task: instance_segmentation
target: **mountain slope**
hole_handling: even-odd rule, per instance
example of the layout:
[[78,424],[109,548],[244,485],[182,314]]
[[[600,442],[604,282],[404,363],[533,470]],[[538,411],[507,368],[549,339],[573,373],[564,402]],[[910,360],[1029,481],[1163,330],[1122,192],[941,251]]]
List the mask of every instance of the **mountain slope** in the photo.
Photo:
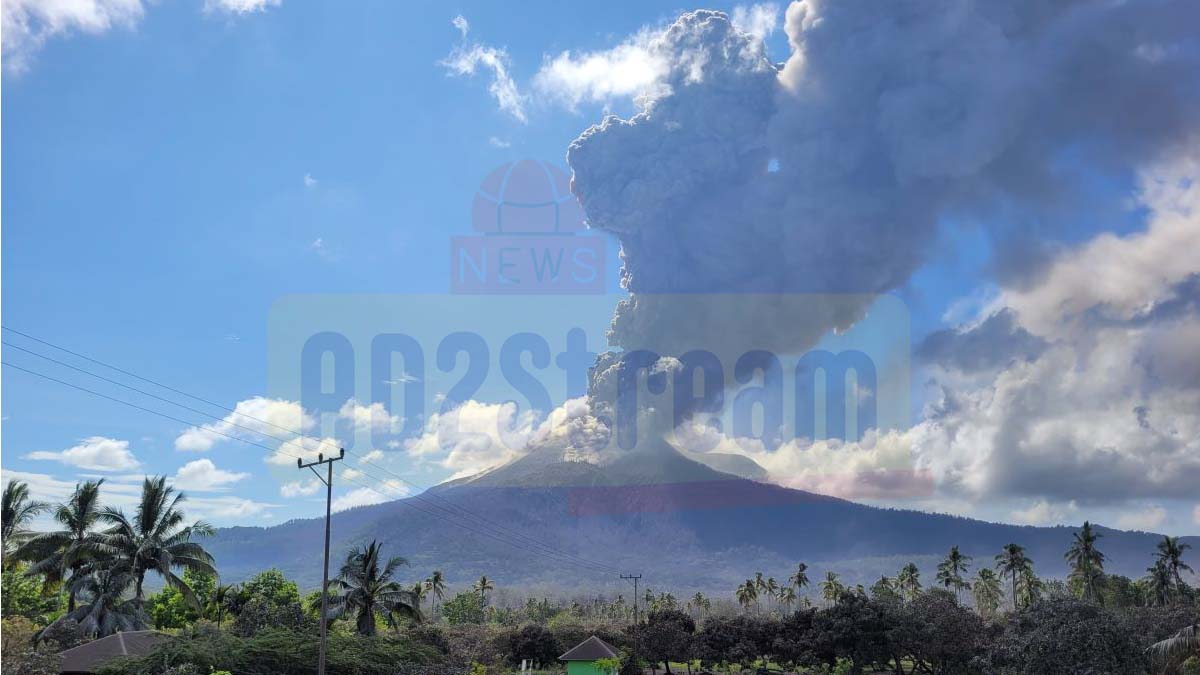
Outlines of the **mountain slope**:
[[[543,546],[625,570],[641,571],[653,588],[725,592],[757,570],[784,579],[800,560],[819,570],[836,569],[851,583],[873,581],[911,559],[917,561],[931,581],[933,564],[954,544],[976,558],[976,566],[989,564],[1004,543],[1016,542],[1026,546],[1041,575],[1064,575],[1063,553],[1070,542],[1072,527],[1045,528],[1004,525],[951,516],[873,507],[744,479],[714,470],[667,447],[628,456],[604,467],[534,454],[480,475],[438,486],[417,497],[349,510],[333,516],[333,549],[336,556],[355,542],[376,538],[386,542],[389,553],[409,558],[414,578],[440,567],[452,582],[464,582],[485,573],[505,586],[541,586],[575,590],[619,587],[614,573],[587,569],[544,550]],[[309,588],[319,585],[323,520],[312,518],[268,528],[221,529],[209,545],[226,580],[237,580],[274,565]],[[1137,577],[1149,565],[1158,535],[1101,529],[1109,571]],[[1200,549],[1200,538],[1187,538]]]

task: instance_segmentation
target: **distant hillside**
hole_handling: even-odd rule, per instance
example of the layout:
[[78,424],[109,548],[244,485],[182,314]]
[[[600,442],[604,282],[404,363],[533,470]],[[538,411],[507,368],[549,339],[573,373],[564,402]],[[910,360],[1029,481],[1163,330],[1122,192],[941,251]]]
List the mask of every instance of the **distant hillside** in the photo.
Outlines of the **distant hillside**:
[[[935,561],[954,544],[988,566],[1002,545],[1015,541],[1027,548],[1041,576],[1062,576],[1067,571],[1062,557],[1074,529],[1003,525],[952,516],[872,507],[732,476],[687,458],[668,447],[649,453],[639,453],[605,467],[532,455],[482,475],[436,487],[423,496],[349,510],[333,516],[333,551],[342,552],[354,543],[375,537],[387,543],[389,553],[409,558],[414,579],[440,567],[452,582],[464,583],[485,573],[505,587],[624,588],[613,575],[582,569],[526,546],[514,546],[453,525],[451,519],[504,538],[513,532],[574,555],[645,575],[645,583],[658,590],[727,592],[756,570],[785,579],[799,560],[807,562],[817,575],[834,568],[850,583],[869,582],[913,559],[930,582]],[[236,581],[274,565],[309,588],[319,586],[323,519],[294,521],[269,528],[238,527],[221,529],[209,544],[226,581]],[[1160,535],[1100,528],[1107,571],[1138,577],[1144,574]],[[1200,537],[1185,538],[1200,550]]]

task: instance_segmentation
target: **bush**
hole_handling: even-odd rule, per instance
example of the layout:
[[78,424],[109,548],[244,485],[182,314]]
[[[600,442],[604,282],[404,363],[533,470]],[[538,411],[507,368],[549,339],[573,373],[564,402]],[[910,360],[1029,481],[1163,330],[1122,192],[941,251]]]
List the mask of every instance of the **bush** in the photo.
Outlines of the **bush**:
[[62,593],[46,593],[44,577],[40,575],[26,576],[24,565],[16,564],[3,570],[0,574],[0,613],[6,618],[21,616],[43,625],[50,622],[65,610]]
[[557,658],[561,653],[557,640],[547,628],[539,625],[531,624],[519,628],[503,630],[497,637],[497,647],[507,663],[518,667],[523,659],[530,659],[537,665],[544,667],[557,665]]
[[484,622],[485,615],[481,599],[478,593],[472,592],[465,592],[458,594],[453,598],[442,605],[440,609],[442,615],[450,625],[479,624]]
[[0,668],[5,675],[59,675],[61,660],[54,649],[47,645],[35,648],[33,640],[37,627],[25,617],[4,618],[0,625]]
[[298,601],[283,604],[279,604],[257,597],[248,602],[234,620],[232,627],[232,634],[243,637],[251,637],[268,628],[284,629],[308,633],[317,631],[318,619],[303,610]]
[[[316,633],[274,629],[268,629],[252,637],[245,638],[212,629],[186,631],[165,641],[148,656],[114,661],[100,670],[99,675],[161,675],[169,669],[193,665],[202,673],[227,671],[241,675],[310,675],[317,672],[318,642]],[[402,638],[380,636],[368,638],[348,633],[333,632],[329,636],[327,671],[340,675],[393,675],[407,664],[433,664],[440,658],[435,651]]]
[[1003,672],[1016,672],[1028,675],[1117,675],[1146,672],[1148,663],[1144,650],[1146,645],[1140,644],[1117,615],[1098,606],[1073,599],[1056,598],[1042,601],[1010,619],[1000,640],[993,648],[992,661]]

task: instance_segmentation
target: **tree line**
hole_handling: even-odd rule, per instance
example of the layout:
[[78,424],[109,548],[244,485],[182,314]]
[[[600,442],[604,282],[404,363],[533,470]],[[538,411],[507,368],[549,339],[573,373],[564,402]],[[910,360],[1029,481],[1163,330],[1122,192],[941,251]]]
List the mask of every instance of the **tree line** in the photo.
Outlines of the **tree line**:
[[[26,485],[12,481],[4,489],[3,538],[4,670],[32,675],[56,672],[20,635],[61,648],[120,630],[156,627],[173,635],[152,657],[113,666],[105,675],[200,675],[213,671],[309,674],[306,652],[321,621],[329,622],[333,657],[347,673],[433,673],[506,672],[526,661],[558,669],[557,657],[593,633],[622,650],[622,658],[610,665],[631,674],[650,669],[722,672],[761,669],[816,673],[942,673],[990,675],[1025,673],[1173,673],[1200,663],[1195,632],[1200,616],[1196,591],[1185,582],[1187,545],[1168,536],[1158,543],[1145,576],[1137,581],[1105,573],[1099,533],[1089,522],[1073,534],[1064,556],[1071,569],[1066,581],[1039,578],[1024,547],[1008,543],[984,567],[954,546],[939,564],[928,588],[914,562],[866,587],[847,584],[832,570],[813,583],[808,566],[800,562],[784,582],[758,572],[737,587],[729,599],[645,589],[637,601],[644,609],[635,623],[630,600],[621,595],[493,601],[498,584],[485,574],[452,596],[441,570],[409,582],[401,579],[409,563],[373,540],[347,550],[329,590],[328,614],[320,615],[320,590],[305,594],[278,570],[266,570],[239,584],[222,584],[203,542],[213,528],[185,518],[186,496],[154,477],[146,479],[132,515],[100,504],[102,480],[81,482],[62,505],[33,502]],[[56,527],[48,532],[32,532],[30,522],[47,513]],[[147,594],[143,583],[152,576],[162,580],[162,591]]]

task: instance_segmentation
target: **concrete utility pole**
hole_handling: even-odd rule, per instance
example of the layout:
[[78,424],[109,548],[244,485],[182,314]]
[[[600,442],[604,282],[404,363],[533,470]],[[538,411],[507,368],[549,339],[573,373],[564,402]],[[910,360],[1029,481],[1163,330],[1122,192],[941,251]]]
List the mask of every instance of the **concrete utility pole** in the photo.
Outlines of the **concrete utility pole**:
[[[332,497],[333,462],[344,459],[345,451],[343,447],[337,457],[324,458],[323,454],[318,454],[317,461],[305,464],[299,457],[297,461],[298,469],[310,468],[317,478],[327,486],[327,494],[325,524],[323,578],[321,602],[319,652],[318,675],[325,675],[327,634],[327,614],[329,571],[330,532],[331,501]],[[314,467],[323,464],[327,466],[327,476],[323,477]]]
[[642,574],[622,574],[619,578],[631,580],[634,585],[634,663],[637,663],[637,580],[642,578]]

